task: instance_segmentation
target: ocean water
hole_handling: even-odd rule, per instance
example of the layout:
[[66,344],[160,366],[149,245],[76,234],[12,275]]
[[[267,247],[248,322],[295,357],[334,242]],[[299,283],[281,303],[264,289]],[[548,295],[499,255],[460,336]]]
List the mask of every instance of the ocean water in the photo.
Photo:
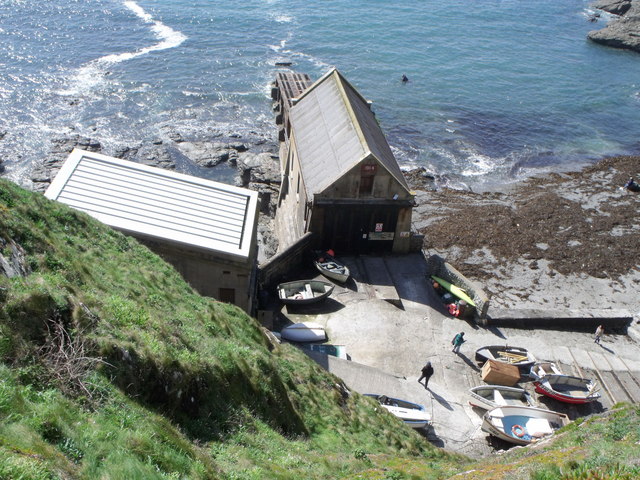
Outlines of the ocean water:
[[[601,47],[586,40],[587,31],[605,26],[607,15],[591,23],[589,1],[451,0],[446,2],[361,0],[328,0],[312,3],[302,0],[247,0],[239,3],[210,0],[0,0],[0,132],[6,132],[0,142],[0,154],[5,161],[6,176],[24,184],[34,163],[47,156],[53,138],[74,132],[100,140],[106,154],[123,145],[138,145],[166,138],[174,130],[191,140],[206,140],[234,134],[251,141],[276,142],[269,90],[280,60],[293,62],[291,69],[318,77],[334,66],[370,100],[401,166],[423,166],[443,184],[478,189],[514,182],[542,172],[574,169],[610,154],[640,153],[640,54]],[[404,85],[400,80],[404,73],[410,80]]]

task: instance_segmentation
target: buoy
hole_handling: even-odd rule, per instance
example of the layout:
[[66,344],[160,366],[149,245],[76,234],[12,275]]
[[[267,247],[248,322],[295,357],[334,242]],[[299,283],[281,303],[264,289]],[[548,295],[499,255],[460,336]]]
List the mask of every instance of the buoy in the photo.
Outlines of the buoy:
[[521,438],[526,434],[526,430],[521,426],[517,424],[514,424],[512,428],[512,432],[516,437]]

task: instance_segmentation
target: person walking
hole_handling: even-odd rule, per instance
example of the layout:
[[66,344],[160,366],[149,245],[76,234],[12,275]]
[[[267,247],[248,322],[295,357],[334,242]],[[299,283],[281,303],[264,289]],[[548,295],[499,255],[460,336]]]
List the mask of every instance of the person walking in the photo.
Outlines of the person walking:
[[601,338],[604,333],[604,329],[603,325],[599,325],[596,330],[595,333],[595,338],[594,342],[598,344],[600,344],[600,342]]
[[418,378],[418,383],[423,383],[420,381],[424,378],[425,379],[424,384],[425,389],[429,388],[428,387],[428,383],[430,378],[433,374],[434,370],[430,361],[428,361],[423,367],[421,371],[421,375],[419,379]]
[[461,332],[456,335],[452,341],[452,345],[454,345],[452,352],[456,353],[457,354],[459,353],[460,347],[466,340],[464,338],[464,332]]

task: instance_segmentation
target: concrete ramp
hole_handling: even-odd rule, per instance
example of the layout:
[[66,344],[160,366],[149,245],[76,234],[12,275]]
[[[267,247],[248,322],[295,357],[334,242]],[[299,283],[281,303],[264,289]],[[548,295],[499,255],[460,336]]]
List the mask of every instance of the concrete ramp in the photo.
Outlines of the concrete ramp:
[[485,436],[480,430],[480,419],[467,405],[447,400],[451,396],[446,387],[435,383],[433,379],[430,381],[428,390],[416,381],[416,377],[409,379],[392,375],[375,368],[351,361],[304,349],[304,352],[326,370],[340,378],[350,390],[363,394],[367,393],[382,394],[424,405],[432,419],[432,425],[420,432],[434,445],[455,452],[471,456],[478,456],[480,451],[486,455],[491,451],[484,440]]
[[384,257],[364,256],[358,258],[360,264],[359,269],[365,274],[366,282],[373,291],[376,298],[386,301],[398,307],[402,308],[402,302],[386,263]]

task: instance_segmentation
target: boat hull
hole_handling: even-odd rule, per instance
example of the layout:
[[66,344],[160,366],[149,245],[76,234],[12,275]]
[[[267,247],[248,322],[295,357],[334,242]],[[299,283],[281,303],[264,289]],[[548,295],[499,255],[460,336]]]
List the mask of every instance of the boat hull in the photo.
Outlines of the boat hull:
[[489,411],[483,416],[482,430],[495,437],[516,445],[528,445],[554,433],[555,431],[569,423],[567,415],[552,411],[533,407],[504,406]]
[[503,406],[509,405],[524,406],[533,406],[533,400],[529,394],[522,388],[494,385],[483,385],[471,388],[469,391],[471,398],[468,403],[472,406],[487,410],[489,410]]
[[314,260],[314,264],[320,273],[326,277],[340,283],[346,283],[350,276],[350,272],[347,266],[339,262],[333,257],[327,254],[316,253],[316,259]]
[[[497,346],[486,346],[477,350],[475,354],[476,361],[483,363],[488,360],[492,360],[516,366],[522,370],[529,371],[536,362],[536,358],[526,349],[521,347],[503,346]],[[520,360],[514,360],[519,357],[525,357]]]
[[320,273],[328,278],[333,280],[339,283],[344,283],[350,278],[350,273],[347,268],[346,273],[338,273],[334,271],[329,270],[323,267],[316,263],[316,266]]
[[284,303],[290,305],[301,305],[317,303],[324,300],[330,296],[334,289],[334,285],[327,282],[315,280],[303,280],[299,281],[288,282],[279,284],[277,289],[280,300]]
[[[595,390],[595,386],[591,380],[575,377],[563,375],[547,375],[534,381],[535,390],[539,393],[564,403],[573,404],[585,404],[593,402],[600,398],[600,393]],[[569,387],[563,389],[568,391],[563,392],[561,386],[568,386]]]
[[558,366],[552,362],[544,362],[540,363],[537,363],[532,366],[530,370],[529,376],[535,380],[538,380],[547,375],[561,375],[562,373]]
[[431,424],[431,417],[423,405],[413,403],[408,401],[376,394],[365,394],[365,395],[376,399],[380,404],[384,408],[402,421],[407,425],[415,429],[419,429],[424,428]]
[[296,342],[322,342],[327,339],[325,330],[321,325],[309,322],[304,322],[300,323],[297,323],[284,328],[281,332],[281,337],[286,340]]

